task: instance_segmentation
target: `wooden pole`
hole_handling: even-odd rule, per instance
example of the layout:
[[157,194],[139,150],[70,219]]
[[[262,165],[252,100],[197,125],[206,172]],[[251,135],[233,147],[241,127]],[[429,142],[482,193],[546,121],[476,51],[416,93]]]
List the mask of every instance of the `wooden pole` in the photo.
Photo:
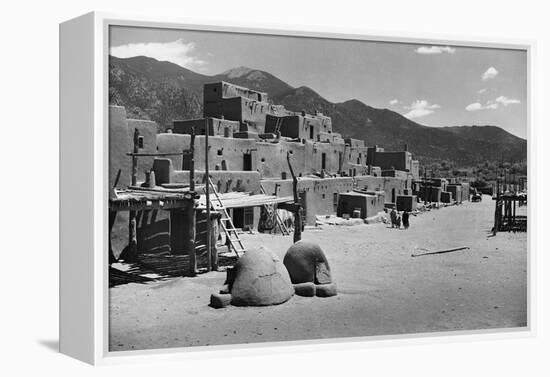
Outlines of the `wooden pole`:
[[196,193],[192,192],[189,194],[190,198],[186,198],[186,204],[184,208],[187,227],[183,230],[187,233],[184,236],[184,248],[187,252],[189,256],[189,268],[188,272],[190,276],[196,276],[197,272],[196,250],[195,247],[196,227],[195,206],[195,201],[194,197]]
[[[130,259],[135,260],[137,257],[137,228],[136,211],[129,211],[129,243],[128,248]],[[132,188],[137,185],[138,161],[138,157],[135,155],[132,156],[131,183]],[[139,130],[136,128],[134,132],[133,139],[133,153],[136,154],[139,152]]]
[[195,139],[195,128],[193,125],[192,130],[190,144],[190,163],[189,178],[190,180],[189,189],[192,192],[196,191],[195,190],[195,169],[194,165]]
[[209,124],[208,119],[206,119],[205,126],[205,176],[206,180],[205,183],[206,205],[206,246],[208,261],[207,271],[212,271],[211,239],[210,241],[211,228],[211,220],[210,216],[211,216],[210,210],[211,206],[210,199],[210,188],[209,165],[209,146],[208,142],[209,136]]
[[493,236],[496,236],[497,230],[498,232],[499,222],[499,213],[498,209],[499,205],[499,190],[500,190],[498,177],[497,176],[496,187],[496,194],[497,192],[495,203],[494,223],[493,232]]
[[299,200],[297,185],[298,182],[290,161],[290,155],[287,151],[287,160],[289,168],[293,181],[293,191],[294,203],[297,208],[294,213],[295,221],[294,237],[293,239],[295,243],[301,240],[302,226],[302,218],[303,210]]
[[109,265],[116,262],[117,260],[113,252],[111,239],[112,235],[112,231],[116,218],[117,212],[110,209],[109,214]]

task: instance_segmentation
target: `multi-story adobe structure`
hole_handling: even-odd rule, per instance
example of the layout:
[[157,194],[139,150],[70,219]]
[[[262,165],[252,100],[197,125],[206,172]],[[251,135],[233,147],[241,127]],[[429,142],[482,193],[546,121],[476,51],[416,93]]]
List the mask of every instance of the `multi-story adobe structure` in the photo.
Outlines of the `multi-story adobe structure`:
[[[378,147],[367,147],[363,140],[344,138],[334,131],[331,118],[320,113],[292,112],[279,105],[270,104],[267,94],[223,82],[218,82],[204,86],[204,117],[199,119],[175,120],[172,129],[165,133],[158,133],[155,122],[126,119],[124,107],[110,107],[110,187],[128,187],[130,174],[130,160],[121,145],[131,147],[133,130],[138,129],[140,133],[139,145],[140,151],[166,155],[163,157],[143,157],[138,168],[138,181],[144,181],[147,172],[153,171],[158,185],[166,187],[183,187],[189,183],[191,159],[194,158],[194,178],[197,186],[205,183],[205,157],[207,152],[210,176],[218,192],[223,193],[238,191],[254,194],[266,193],[280,197],[293,196],[292,181],[287,160],[287,153],[298,180],[298,194],[305,213],[305,224],[314,225],[318,215],[333,215],[339,211],[339,194],[355,192],[366,197],[367,207],[361,211],[361,217],[372,217],[382,208],[379,203],[385,203],[385,207],[395,205],[399,196],[412,196],[412,181],[418,179],[418,164],[408,150],[388,152]],[[262,206],[234,209],[230,212],[236,227],[257,229]],[[191,133],[195,134],[194,155],[179,153],[191,149]],[[208,152],[206,148],[206,130],[208,130]]]

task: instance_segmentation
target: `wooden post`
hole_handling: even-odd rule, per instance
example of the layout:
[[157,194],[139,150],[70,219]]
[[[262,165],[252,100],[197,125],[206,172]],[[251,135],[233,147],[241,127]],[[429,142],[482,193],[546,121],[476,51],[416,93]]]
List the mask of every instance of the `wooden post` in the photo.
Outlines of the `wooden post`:
[[109,213],[109,265],[116,262],[117,260],[114,255],[112,247],[111,236],[113,227],[116,220],[117,211],[110,210]]
[[[132,260],[137,259],[137,230],[136,211],[129,211],[129,235],[128,254]],[[134,132],[133,139],[133,150],[131,175],[131,186],[137,186],[138,161],[138,157],[136,155],[139,151],[139,130],[136,128]]]
[[216,237],[218,230],[218,222],[219,217],[217,215],[214,220],[211,232],[210,237],[210,247],[211,253],[212,269],[215,271],[219,270],[218,269],[218,258],[216,244]]
[[210,210],[211,206],[210,199],[210,188],[209,165],[209,147],[208,143],[209,131],[209,122],[206,118],[205,127],[205,184],[206,206],[206,246],[208,261],[207,271],[212,271],[211,239],[210,241],[211,228],[211,215]]
[[190,163],[189,177],[190,181],[189,190],[192,192],[196,191],[195,190],[195,180],[194,182],[195,176],[194,156],[195,148],[195,128],[193,125],[192,130],[190,144],[190,158],[191,156]]
[[137,182],[138,164],[138,158],[136,154],[139,152],[139,130],[135,129],[133,137],[133,148],[132,163],[132,167],[131,186],[136,186]]
[[494,226],[493,229],[493,236],[495,236],[498,231],[500,220],[499,222],[500,217],[499,210],[499,204],[500,198],[499,191],[500,193],[499,181],[497,177],[496,186],[496,192],[497,194],[495,202]]
[[290,160],[290,155],[287,151],[287,160],[289,168],[293,181],[293,191],[294,203],[297,207],[297,209],[294,213],[295,221],[294,237],[293,239],[295,243],[301,240],[302,226],[302,218],[303,210],[299,201],[297,186],[298,181],[292,167]]
[[195,193],[191,191],[186,199],[186,203],[184,207],[185,214],[184,216],[186,220],[185,222],[187,226],[184,229],[184,233],[185,232],[183,241],[184,243],[184,250],[189,256],[189,268],[188,272],[190,276],[195,276],[197,273],[197,269],[196,252],[195,245],[196,229],[195,206],[195,198],[194,200]]

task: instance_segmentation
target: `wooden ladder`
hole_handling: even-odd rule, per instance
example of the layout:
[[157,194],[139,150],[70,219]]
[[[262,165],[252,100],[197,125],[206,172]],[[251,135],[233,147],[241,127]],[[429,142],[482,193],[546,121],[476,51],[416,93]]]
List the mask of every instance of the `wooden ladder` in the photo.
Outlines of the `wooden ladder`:
[[[282,235],[290,235],[290,232],[280,217],[275,207],[272,208],[272,205],[266,204],[262,205],[266,211],[269,218],[274,218],[275,220],[275,224],[278,226],[281,231]],[[262,194],[266,195],[266,193],[262,185],[260,183],[260,187]]]
[[211,202],[206,204],[211,206],[211,210],[222,212],[222,216],[220,220],[221,227],[225,234],[227,240],[229,241],[230,249],[232,248],[235,252],[238,258],[247,250],[239,236],[237,229],[236,229],[230,216],[221,199],[220,198],[216,188],[213,184],[210,178],[208,178],[208,183],[214,196],[217,203],[217,207],[214,207]]
[[277,117],[274,133],[275,135],[279,132],[283,122],[283,117]]

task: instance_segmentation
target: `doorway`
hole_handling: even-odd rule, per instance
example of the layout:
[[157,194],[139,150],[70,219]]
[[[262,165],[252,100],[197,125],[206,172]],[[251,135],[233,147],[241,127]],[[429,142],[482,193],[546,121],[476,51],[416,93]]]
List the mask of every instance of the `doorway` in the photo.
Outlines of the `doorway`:
[[252,156],[250,153],[247,153],[243,154],[243,171],[252,171]]
[[254,218],[253,213],[253,207],[244,207],[242,208],[235,208],[231,211],[233,212],[232,216],[232,220],[235,228],[239,228],[244,230],[248,230],[253,228],[253,222]]

